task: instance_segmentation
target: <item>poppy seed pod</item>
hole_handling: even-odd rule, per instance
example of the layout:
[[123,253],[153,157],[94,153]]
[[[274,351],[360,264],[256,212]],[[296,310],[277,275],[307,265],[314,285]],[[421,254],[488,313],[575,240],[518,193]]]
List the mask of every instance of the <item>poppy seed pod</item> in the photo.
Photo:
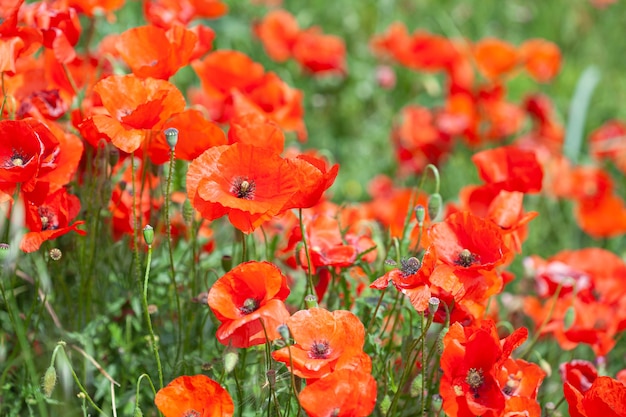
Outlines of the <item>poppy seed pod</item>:
[[10,245],[6,243],[0,243],[0,261],[4,261],[7,257],[9,253],[10,249]]
[[174,150],[178,141],[179,133],[178,129],[174,128],[169,128],[164,130],[164,134],[168,145],[172,151]]
[[318,303],[316,295],[310,294],[306,296],[304,300],[306,305],[307,309],[316,308],[318,307]]
[[426,212],[424,206],[420,204],[415,207],[414,212],[415,210],[415,214],[418,224],[418,226],[422,226],[424,222]]
[[145,243],[149,246],[151,246],[153,242],[154,238],[154,230],[152,226],[148,225],[146,225],[143,230],[143,234]]

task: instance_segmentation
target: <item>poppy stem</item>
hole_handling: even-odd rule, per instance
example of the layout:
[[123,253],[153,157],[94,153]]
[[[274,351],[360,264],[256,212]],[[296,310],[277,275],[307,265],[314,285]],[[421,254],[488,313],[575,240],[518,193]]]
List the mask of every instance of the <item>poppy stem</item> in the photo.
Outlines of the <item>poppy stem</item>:
[[243,263],[247,261],[247,245],[246,234],[239,230],[238,231],[238,232],[240,235],[241,240],[242,244],[242,258],[241,263]]
[[299,219],[299,223],[301,234],[307,261],[307,293],[304,295],[314,295],[314,289],[310,256],[307,243],[305,227],[304,225],[302,208],[298,208]]
[[64,348],[60,349],[64,354],[70,371],[72,375],[75,382],[79,388],[84,397],[91,406],[97,411],[101,414],[106,416],[107,415],[102,409],[97,406],[91,397],[90,397],[85,388],[80,381],[80,380],[76,374],[69,358]]
[[365,334],[369,334],[369,333],[374,322],[378,311],[382,303],[382,301],[386,292],[388,288],[388,287],[381,291],[377,304],[373,313],[370,320],[369,321],[367,329]]
[[5,73],[3,70],[0,74],[1,92],[2,90],[3,98],[2,103],[0,106],[0,114],[3,114],[3,111],[7,101],[6,87],[5,84]]
[[[145,373],[141,375],[140,375],[137,381],[136,387],[135,406],[135,410],[139,409],[139,398],[140,400],[139,390],[141,382],[144,378],[145,377],[148,381],[152,390],[154,396],[156,396],[156,390],[152,381],[149,375]],[[161,414],[160,411],[159,414]]]
[[163,374],[158,347],[151,321],[147,300],[148,286],[152,254],[152,245],[148,243],[148,252],[146,264],[146,270],[144,279],[142,303],[144,314],[151,339],[151,343],[153,352],[157,366],[160,388],[164,388],[163,378]]
[[[170,264],[170,278],[174,293],[176,305],[177,317],[179,318],[183,317],[181,307],[180,298],[178,293],[173,253],[171,231],[171,224],[169,212],[170,202],[171,186],[175,161],[175,150],[171,148],[170,155],[169,166],[166,187],[166,192],[164,205],[166,233],[166,238]],[[177,326],[176,345],[177,346],[176,351],[175,362],[177,364],[181,353],[182,343],[182,325]]]

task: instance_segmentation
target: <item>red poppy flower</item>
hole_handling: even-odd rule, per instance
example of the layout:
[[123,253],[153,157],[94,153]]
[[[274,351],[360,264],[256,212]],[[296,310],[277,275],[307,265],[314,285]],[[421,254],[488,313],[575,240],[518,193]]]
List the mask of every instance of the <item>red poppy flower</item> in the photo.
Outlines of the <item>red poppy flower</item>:
[[198,39],[195,33],[179,25],[175,25],[166,31],[156,26],[145,26],[132,28],[122,33],[118,38],[116,43],[117,49],[124,60],[129,66],[135,75],[142,78],[152,77],[166,80],[176,73],[178,69],[188,64]]
[[605,123],[590,134],[590,151],[593,157],[600,160],[607,159],[613,162],[617,168],[626,173],[626,123],[619,120],[612,120]]
[[75,196],[71,195],[66,192],[65,188],[62,188],[57,191],[48,195],[41,204],[34,204],[28,200],[26,203],[26,224],[29,230],[24,236],[20,244],[20,249],[26,252],[33,252],[39,249],[41,245],[44,241],[51,240],[75,230],[79,235],[84,235],[87,233],[77,227],[85,222],[81,221],[69,224],[78,214],[80,210],[80,200]]
[[155,397],[155,404],[161,413],[166,417],[198,416],[205,417],[231,417],[234,412],[234,406],[233,401],[228,392],[215,381],[204,375],[196,375],[192,376],[181,376],[176,378],[165,387],[159,390]]
[[307,310],[300,310],[287,319],[286,323],[296,344],[273,352],[272,355],[276,361],[285,363],[288,367],[293,363],[292,373],[303,378],[321,378],[331,373],[342,363],[350,362],[352,358],[361,354],[363,348],[365,333],[364,326],[354,314],[348,311],[338,310],[332,312],[319,308],[314,308]]
[[482,180],[497,187],[502,190],[511,191],[519,191],[525,193],[539,192],[542,188],[543,170],[536,157],[534,152],[524,150],[511,146],[505,146],[476,153],[472,156],[472,160],[477,167],[480,176]]
[[186,27],[193,19],[202,18],[216,18],[225,14],[228,10],[228,6],[219,0],[144,0],[144,12],[147,20],[152,24],[163,28],[168,29],[175,24],[180,24]]
[[498,415],[504,410],[506,398],[498,381],[498,375],[503,363],[507,360],[514,349],[523,343],[527,336],[527,331],[524,327],[517,330],[501,342],[498,337],[495,325],[491,320],[483,321],[480,328],[464,327],[457,323],[452,324],[444,339],[444,348],[441,358],[441,366],[443,373],[440,385],[440,393],[443,398],[443,409],[447,414],[461,417],[491,414]]
[[325,417],[329,416],[344,417],[362,417],[369,416],[373,411],[376,401],[376,382],[372,375],[361,370],[341,369],[337,370],[305,387],[298,396],[300,404],[310,417]]
[[119,76],[114,75],[103,79],[96,84],[93,89],[100,97],[108,115],[94,115],[92,119],[94,125],[99,132],[107,136],[116,147],[125,152],[130,153],[137,151],[144,145],[149,146],[150,139],[158,131],[162,130],[163,125],[172,115],[182,112],[185,106],[185,101],[180,91],[172,84],[167,81],[149,78],[141,79],[133,75]]
[[47,48],[52,49],[56,58],[59,62],[66,63],[73,61],[76,57],[76,52],[73,47],[78,43],[81,32],[81,26],[76,9],[69,7],[63,7],[60,2],[54,4],[43,2],[39,2],[24,8],[25,13],[24,20],[29,26],[34,26],[41,30],[43,37],[43,45]]
[[267,334],[268,340],[274,340],[281,337],[276,328],[288,319],[289,314],[283,302],[290,292],[286,282],[286,278],[275,265],[268,262],[260,262],[252,261],[238,265],[218,280],[211,288],[208,295],[208,304],[216,316],[222,323],[218,329],[216,335],[221,344],[242,348],[265,343]]
[[518,65],[518,52],[514,46],[502,40],[494,38],[486,38],[474,44],[473,54],[479,69],[488,79],[494,79],[499,78],[511,72]]
[[228,143],[231,144],[238,142],[273,150],[277,155],[283,152],[285,140],[284,134],[278,124],[268,119],[259,113],[249,113],[236,118],[231,119],[230,127],[228,131]]
[[432,225],[428,231],[428,237],[435,249],[438,258],[446,264],[456,269],[483,270],[491,270],[504,263],[509,255],[509,251],[504,243],[501,229],[492,222],[477,217],[468,212],[460,212],[451,215],[442,222]]
[[110,18],[112,12],[120,8],[125,2],[125,0],[68,0],[68,5],[74,8],[78,11],[83,13],[92,18],[96,12],[103,11],[108,13]]
[[601,376],[596,378],[588,389],[582,392],[577,389],[566,381],[563,386],[565,398],[569,406],[569,413],[571,417],[590,417],[594,416],[621,417],[626,415],[626,385],[619,381],[607,376]]
[[293,48],[300,30],[297,22],[294,16],[285,10],[277,9],[268,13],[262,20],[253,26],[253,30],[255,34],[261,41],[267,54],[274,60],[278,62],[283,62],[289,59],[292,55]]
[[532,39],[524,42],[520,47],[519,51],[520,59],[525,67],[526,71],[537,81],[542,82],[549,82],[559,72],[561,64],[561,53],[559,49],[555,44],[544,39]]
[[191,163],[187,177],[187,190],[189,199],[202,216],[210,220],[216,219],[227,214],[232,225],[248,234],[261,224],[281,212],[285,205],[298,189],[298,183],[289,163],[272,151],[240,143],[214,147],[209,149]]
[[346,65],[345,61],[346,51],[345,45],[342,38],[333,35],[323,34],[320,29],[316,27],[312,27],[299,33],[293,48],[293,55],[296,61],[306,70],[316,75],[321,74],[332,73],[345,74],[346,70]]

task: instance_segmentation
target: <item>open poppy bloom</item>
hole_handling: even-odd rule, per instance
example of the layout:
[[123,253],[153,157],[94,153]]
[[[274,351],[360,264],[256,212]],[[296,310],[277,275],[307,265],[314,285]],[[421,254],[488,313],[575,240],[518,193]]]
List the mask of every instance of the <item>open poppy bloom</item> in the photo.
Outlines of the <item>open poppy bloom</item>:
[[179,25],[172,26],[167,31],[156,26],[145,26],[132,28],[122,33],[118,38],[116,43],[117,49],[134,74],[142,78],[152,77],[167,80],[181,68],[189,63],[191,57],[198,39],[195,33]]
[[561,66],[561,53],[557,45],[544,39],[532,39],[526,41],[520,46],[519,51],[520,58],[526,70],[536,81],[543,82],[548,82],[554,78],[559,71]]
[[306,386],[298,396],[300,404],[310,417],[325,417],[329,416],[344,417],[362,417],[369,416],[373,411],[376,401],[376,382],[372,375],[362,370],[340,369]]
[[268,262],[261,262],[251,261],[239,265],[220,278],[211,288],[208,295],[208,304],[216,316],[222,323],[215,334],[221,344],[241,348],[246,348],[251,346],[265,343],[266,339],[273,340],[280,338],[277,327],[285,322],[289,317],[289,313],[284,305],[284,301],[290,292],[286,282],[286,278],[275,265]]
[[166,81],[152,78],[141,79],[133,75],[122,76],[114,75],[103,79],[92,88],[100,96],[103,105],[109,114],[97,114],[92,117],[93,124],[99,132],[109,138],[112,143],[119,149],[127,153],[135,152],[143,146],[149,147],[150,142],[154,135],[163,128],[164,123],[173,115],[182,112],[185,107],[185,100],[180,91],[172,84]]
[[292,373],[305,379],[314,378],[321,378],[339,368],[341,364],[349,363],[352,359],[362,354],[365,334],[364,326],[354,314],[348,311],[338,310],[331,312],[321,308],[313,308],[306,310],[300,310],[287,319],[286,323],[296,344],[272,352],[273,359],[286,364],[289,368],[293,364]]
[[477,153],[472,156],[472,160],[477,167],[481,179],[487,183],[506,191],[519,191],[525,193],[535,193],[540,191],[542,187],[543,174],[543,170],[536,157],[534,152],[520,149],[513,146],[506,146],[483,151]]
[[154,25],[167,29],[176,24],[187,26],[193,19],[202,18],[216,18],[225,14],[228,10],[228,6],[219,0],[146,0],[143,2],[144,8],[144,13],[147,20]]
[[181,376],[176,378],[165,387],[159,390],[155,397],[155,404],[161,413],[166,417],[231,417],[234,412],[234,404],[232,399],[228,392],[215,381],[204,375],[196,375],[192,376]]
[[20,244],[20,249],[26,252],[33,252],[39,249],[41,245],[44,241],[51,240],[75,230],[79,235],[84,235],[87,233],[77,227],[85,222],[81,221],[69,224],[78,214],[80,210],[80,201],[76,196],[68,194],[65,188],[62,188],[57,191],[48,195],[41,204],[36,205],[31,202],[27,202],[26,213],[26,225],[30,231],[24,235]]
[[496,79],[508,74],[518,65],[518,54],[516,49],[513,45],[496,38],[487,38],[475,43],[473,53],[479,69],[488,79]]
[[299,26],[294,16],[285,10],[281,9],[276,9],[266,14],[262,21],[258,22],[253,26],[253,30],[256,36],[260,39],[267,54],[274,60],[278,62],[283,62],[288,60],[292,55],[293,48],[300,30]]
[[[512,390],[504,391],[505,386],[501,386],[498,377],[502,367],[514,349],[521,345],[527,337],[528,331],[524,328],[518,329],[501,342],[499,338],[493,321],[485,320],[480,327],[469,327],[463,328],[459,323],[453,323],[444,338],[444,347],[441,359],[441,366],[443,373],[440,385],[440,394],[443,398],[443,410],[447,415],[463,417],[483,415],[501,415],[505,407],[506,396],[512,394]],[[523,382],[523,378],[518,383]]]
[[599,376],[594,366],[590,362],[579,360],[562,364],[560,368],[565,398],[569,406],[569,414],[573,417],[590,417],[595,416],[620,417],[626,415],[626,386],[622,381],[606,376]]
[[346,49],[343,39],[337,36],[322,33],[320,29],[316,27],[312,27],[299,33],[293,48],[293,55],[296,61],[306,70],[317,75],[331,73],[345,74],[346,70],[346,65],[345,61]]

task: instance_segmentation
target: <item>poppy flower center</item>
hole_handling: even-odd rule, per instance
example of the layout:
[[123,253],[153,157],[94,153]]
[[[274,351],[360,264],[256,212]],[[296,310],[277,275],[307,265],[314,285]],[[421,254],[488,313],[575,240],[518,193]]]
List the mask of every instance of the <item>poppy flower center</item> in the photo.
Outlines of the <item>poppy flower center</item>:
[[42,231],[49,230],[55,230],[59,228],[59,224],[58,219],[55,213],[47,207],[41,206],[43,207],[39,207],[38,211],[42,225]]
[[24,165],[28,158],[20,152],[15,150],[13,150],[13,152],[9,159],[5,161],[3,165],[7,168],[18,167],[24,166]]
[[314,341],[312,345],[309,353],[309,357],[315,359],[326,359],[330,352],[330,347],[328,341]]
[[188,410],[183,413],[182,417],[200,417],[201,415],[202,414],[198,411],[194,409],[190,409],[192,410]]
[[421,265],[419,260],[414,257],[409,257],[411,258],[401,260],[401,265],[400,269],[404,277],[416,274],[419,270]]
[[484,382],[484,377],[483,370],[475,368],[470,368],[467,373],[465,381],[469,386],[473,393],[475,398],[479,398],[478,389],[483,386]]
[[255,182],[246,178],[241,177],[237,177],[233,182],[230,188],[230,192],[238,198],[243,199],[251,200],[254,198],[254,194],[256,187]]
[[253,298],[247,298],[239,309],[243,314],[250,314],[255,311],[259,308],[259,304],[258,301]]
[[477,256],[469,251],[468,249],[463,249],[458,255],[458,256],[454,263],[457,265],[464,267],[469,267],[473,264],[477,262]]

